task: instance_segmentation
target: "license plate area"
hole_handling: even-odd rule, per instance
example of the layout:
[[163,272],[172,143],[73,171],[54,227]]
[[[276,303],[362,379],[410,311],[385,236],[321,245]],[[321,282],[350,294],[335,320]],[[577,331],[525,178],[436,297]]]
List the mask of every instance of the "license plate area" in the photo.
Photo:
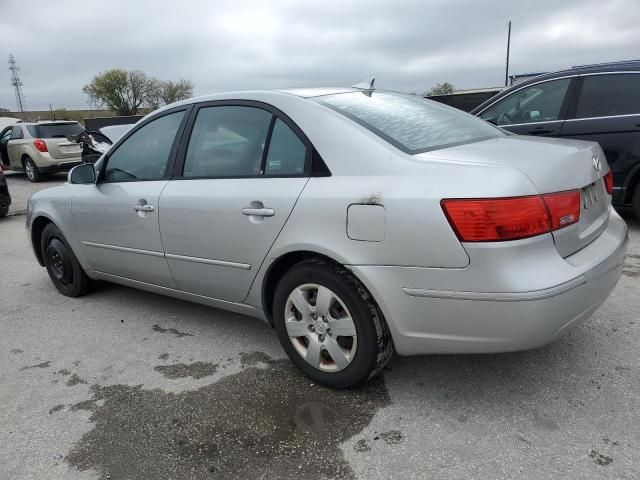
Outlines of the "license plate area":
[[75,154],[80,153],[81,150],[79,146],[75,145],[73,146],[60,146],[60,149],[61,153],[66,154]]
[[582,188],[581,195],[582,207],[584,211],[598,209],[599,206],[600,196],[599,192],[597,190],[596,185],[597,184],[593,183]]

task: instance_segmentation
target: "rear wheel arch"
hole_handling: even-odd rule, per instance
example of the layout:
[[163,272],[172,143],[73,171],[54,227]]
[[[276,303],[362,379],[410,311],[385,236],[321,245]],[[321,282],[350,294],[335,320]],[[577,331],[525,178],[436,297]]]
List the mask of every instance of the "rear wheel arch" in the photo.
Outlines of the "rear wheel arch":
[[277,258],[269,267],[262,281],[262,301],[264,312],[269,323],[273,326],[273,305],[274,295],[278,284],[283,275],[296,264],[306,261],[316,261],[329,263],[341,266],[341,264],[328,256],[313,251],[301,250],[286,253]]

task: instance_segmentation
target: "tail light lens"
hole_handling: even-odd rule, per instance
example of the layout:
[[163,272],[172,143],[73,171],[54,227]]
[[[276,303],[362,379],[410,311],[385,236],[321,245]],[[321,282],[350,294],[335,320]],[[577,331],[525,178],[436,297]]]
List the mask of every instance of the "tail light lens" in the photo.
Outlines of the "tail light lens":
[[37,139],[32,142],[34,146],[38,151],[43,153],[48,152],[48,149],[46,143],[41,139]]
[[441,203],[445,215],[459,239],[465,242],[486,242],[522,239],[550,232],[578,222],[580,215],[580,191],[569,191],[560,193],[534,196],[488,199],[445,199]]
[[570,191],[558,193],[543,195],[542,198],[550,213],[551,226],[551,230],[557,230],[568,226],[578,222],[580,217],[580,191]]
[[610,171],[603,177],[606,190],[609,195],[612,195],[613,191],[613,176],[611,171]]

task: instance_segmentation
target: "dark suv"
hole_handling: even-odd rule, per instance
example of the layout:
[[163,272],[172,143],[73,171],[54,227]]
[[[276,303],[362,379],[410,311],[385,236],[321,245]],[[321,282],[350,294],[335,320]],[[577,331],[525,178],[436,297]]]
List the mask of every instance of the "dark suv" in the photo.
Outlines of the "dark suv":
[[632,208],[636,216],[640,219],[640,60],[575,67],[568,70],[542,75],[512,86],[478,106],[471,113],[514,133],[596,141],[600,143],[614,176],[613,204],[619,209]]

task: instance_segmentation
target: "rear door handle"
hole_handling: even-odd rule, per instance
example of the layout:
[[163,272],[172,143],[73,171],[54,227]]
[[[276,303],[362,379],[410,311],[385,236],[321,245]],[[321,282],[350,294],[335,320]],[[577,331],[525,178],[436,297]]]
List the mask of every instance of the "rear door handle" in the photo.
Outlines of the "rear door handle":
[[153,205],[145,204],[138,204],[133,207],[134,211],[141,212],[150,212],[154,211],[154,207]]
[[275,215],[275,210],[270,208],[247,208],[242,208],[242,213],[247,216],[270,217]]

